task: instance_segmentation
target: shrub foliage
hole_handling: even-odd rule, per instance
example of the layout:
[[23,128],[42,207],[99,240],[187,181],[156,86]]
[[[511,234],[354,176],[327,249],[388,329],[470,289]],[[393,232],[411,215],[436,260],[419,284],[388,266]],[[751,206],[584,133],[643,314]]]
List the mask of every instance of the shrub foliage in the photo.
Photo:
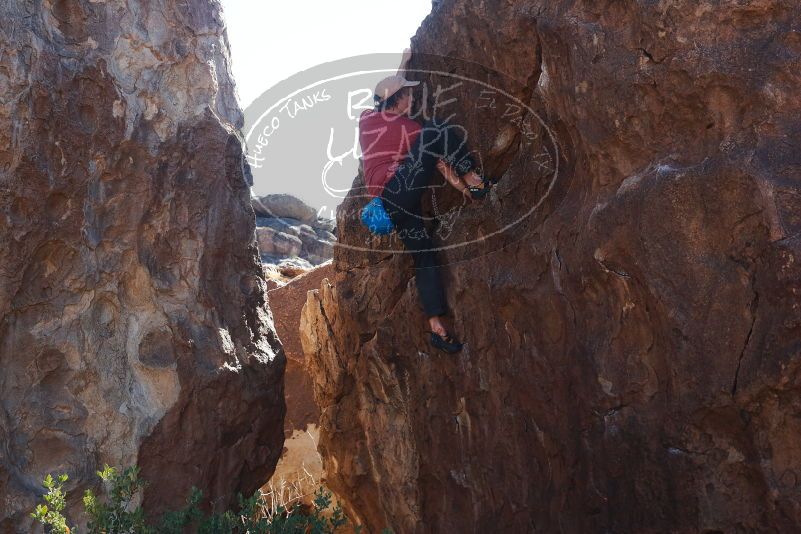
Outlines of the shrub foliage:
[[[299,506],[280,507],[272,513],[266,515],[258,491],[248,499],[238,495],[239,505],[237,510],[207,515],[200,509],[203,499],[203,492],[193,486],[183,508],[165,513],[156,525],[148,524],[142,507],[135,504],[136,496],[148,483],[140,478],[138,466],[129,467],[121,472],[112,467],[107,466],[97,473],[104,483],[106,494],[103,499],[87,489],[83,496],[83,506],[88,518],[85,534],[184,534],[191,531],[200,534],[334,534],[348,522],[340,506],[336,505],[330,513],[323,514],[332,505],[332,494],[321,487],[315,492],[314,507],[308,513]],[[68,478],[65,473],[55,478],[49,474],[42,483],[46,491],[43,496],[44,503],[38,505],[31,515],[45,526],[49,534],[78,534],[78,528],[68,526],[67,518],[63,514],[66,501],[66,494],[63,487]],[[361,526],[354,526],[356,534],[361,531]],[[382,534],[391,534],[390,529],[385,529]]]

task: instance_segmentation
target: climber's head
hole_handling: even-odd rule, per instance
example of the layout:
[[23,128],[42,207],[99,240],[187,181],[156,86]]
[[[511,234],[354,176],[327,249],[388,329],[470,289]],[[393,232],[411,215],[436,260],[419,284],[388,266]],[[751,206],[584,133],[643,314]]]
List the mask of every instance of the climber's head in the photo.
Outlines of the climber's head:
[[413,99],[411,87],[418,85],[420,81],[410,81],[399,75],[394,75],[383,79],[377,85],[374,93],[375,109],[379,111],[386,111],[397,114],[404,115],[410,113],[413,101]]
[[409,87],[403,87],[387,99],[386,104],[382,109],[385,109],[386,111],[400,115],[408,115],[411,111],[413,100],[412,89]]

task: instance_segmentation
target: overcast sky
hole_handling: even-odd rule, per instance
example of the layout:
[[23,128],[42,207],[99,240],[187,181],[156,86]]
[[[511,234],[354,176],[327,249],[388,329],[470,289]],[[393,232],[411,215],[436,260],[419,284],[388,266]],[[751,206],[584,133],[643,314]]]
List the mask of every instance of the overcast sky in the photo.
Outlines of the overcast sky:
[[[221,0],[231,50],[232,66],[241,108],[245,110],[261,95],[279,82],[322,63],[364,54],[385,53],[397,54],[397,60],[391,61],[391,65],[398,66],[403,50],[410,46],[410,40],[432,8],[432,0],[301,0],[294,2],[279,1]],[[320,186],[321,163],[306,161],[306,168],[299,164],[283,167],[273,151],[273,157],[268,156],[263,171],[269,178],[254,175],[253,195],[285,193],[298,197],[316,209],[321,216],[334,217],[334,211],[345,194],[331,195]],[[293,161],[309,160],[308,154],[324,153],[326,144],[300,136],[293,137],[283,149],[284,154],[303,154]],[[334,174],[346,193],[358,171],[358,159],[353,158],[341,163]]]
[[397,52],[399,61],[403,50],[410,45],[410,40],[425,17],[431,10],[431,0],[302,0],[291,2],[240,0],[221,0],[232,52],[233,70],[241,105],[243,109],[268,88],[295,73],[325,62],[351,56],[380,52]]

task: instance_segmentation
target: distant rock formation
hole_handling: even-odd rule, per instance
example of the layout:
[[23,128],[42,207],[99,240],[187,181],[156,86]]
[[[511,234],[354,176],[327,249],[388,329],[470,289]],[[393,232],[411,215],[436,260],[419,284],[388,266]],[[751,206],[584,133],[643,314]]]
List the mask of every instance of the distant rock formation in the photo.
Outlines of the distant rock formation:
[[280,285],[293,277],[303,273],[322,263],[331,259],[333,255],[333,244],[336,240],[335,231],[335,224],[333,220],[318,217],[314,209],[295,197],[285,194],[272,194],[251,199],[257,218],[256,234],[262,261],[269,280],[275,281],[274,286]]
[[259,261],[240,130],[243,122],[231,79],[229,50],[218,2],[56,0],[37,3],[9,0],[0,3],[0,338],[0,533],[34,533],[31,516],[46,474],[68,473],[69,515],[74,518],[84,489],[99,484],[95,472],[106,463],[120,467],[138,464],[149,483],[143,494],[145,509],[152,513],[182,505],[192,485],[200,487],[218,510],[234,503],[237,491],[251,493],[269,478],[283,446],[283,355],[265,305],[266,282]]
[[[461,354],[445,355],[428,345],[408,255],[358,252],[370,236],[351,216],[365,200],[353,193],[339,206],[333,275],[308,297],[300,326],[322,416],[320,446],[329,483],[374,532],[388,525],[397,533],[801,532],[801,222],[801,12],[798,2],[685,0],[658,2],[445,0],[436,4],[412,41],[411,77],[449,87],[450,109],[469,132],[471,145],[482,150],[486,170],[504,177],[483,203],[464,208],[448,240],[472,244],[441,251],[446,267],[446,290],[455,332],[466,344]],[[514,117],[532,129],[505,128],[503,93],[532,108]],[[436,197],[443,212],[461,203],[458,193],[446,189]],[[479,101],[469,78],[493,84],[498,90]],[[389,236],[376,243],[376,249],[398,246]],[[462,56],[473,65],[423,53]],[[456,73],[463,83],[456,85],[437,73]],[[538,210],[525,219],[519,216],[544,199]]]
[[271,194],[254,198],[251,200],[256,216],[270,218],[287,218],[294,219],[299,222],[311,224],[317,221],[317,215],[315,210],[296,197],[288,194]]

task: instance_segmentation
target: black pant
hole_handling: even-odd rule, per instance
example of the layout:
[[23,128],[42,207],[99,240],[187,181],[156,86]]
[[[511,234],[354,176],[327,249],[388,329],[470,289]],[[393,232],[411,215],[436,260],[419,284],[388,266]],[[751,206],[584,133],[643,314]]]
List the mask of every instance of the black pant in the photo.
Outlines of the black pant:
[[431,317],[446,314],[447,308],[442,280],[441,266],[429,232],[425,226],[421,212],[421,200],[439,159],[445,160],[460,177],[476,167],[462,134],[462,127],[456,124],[429,120],[423,126],[409,152],[383,190],[382,201],[405,248],[411,252],[414,262],[418,295],[427,316]]

